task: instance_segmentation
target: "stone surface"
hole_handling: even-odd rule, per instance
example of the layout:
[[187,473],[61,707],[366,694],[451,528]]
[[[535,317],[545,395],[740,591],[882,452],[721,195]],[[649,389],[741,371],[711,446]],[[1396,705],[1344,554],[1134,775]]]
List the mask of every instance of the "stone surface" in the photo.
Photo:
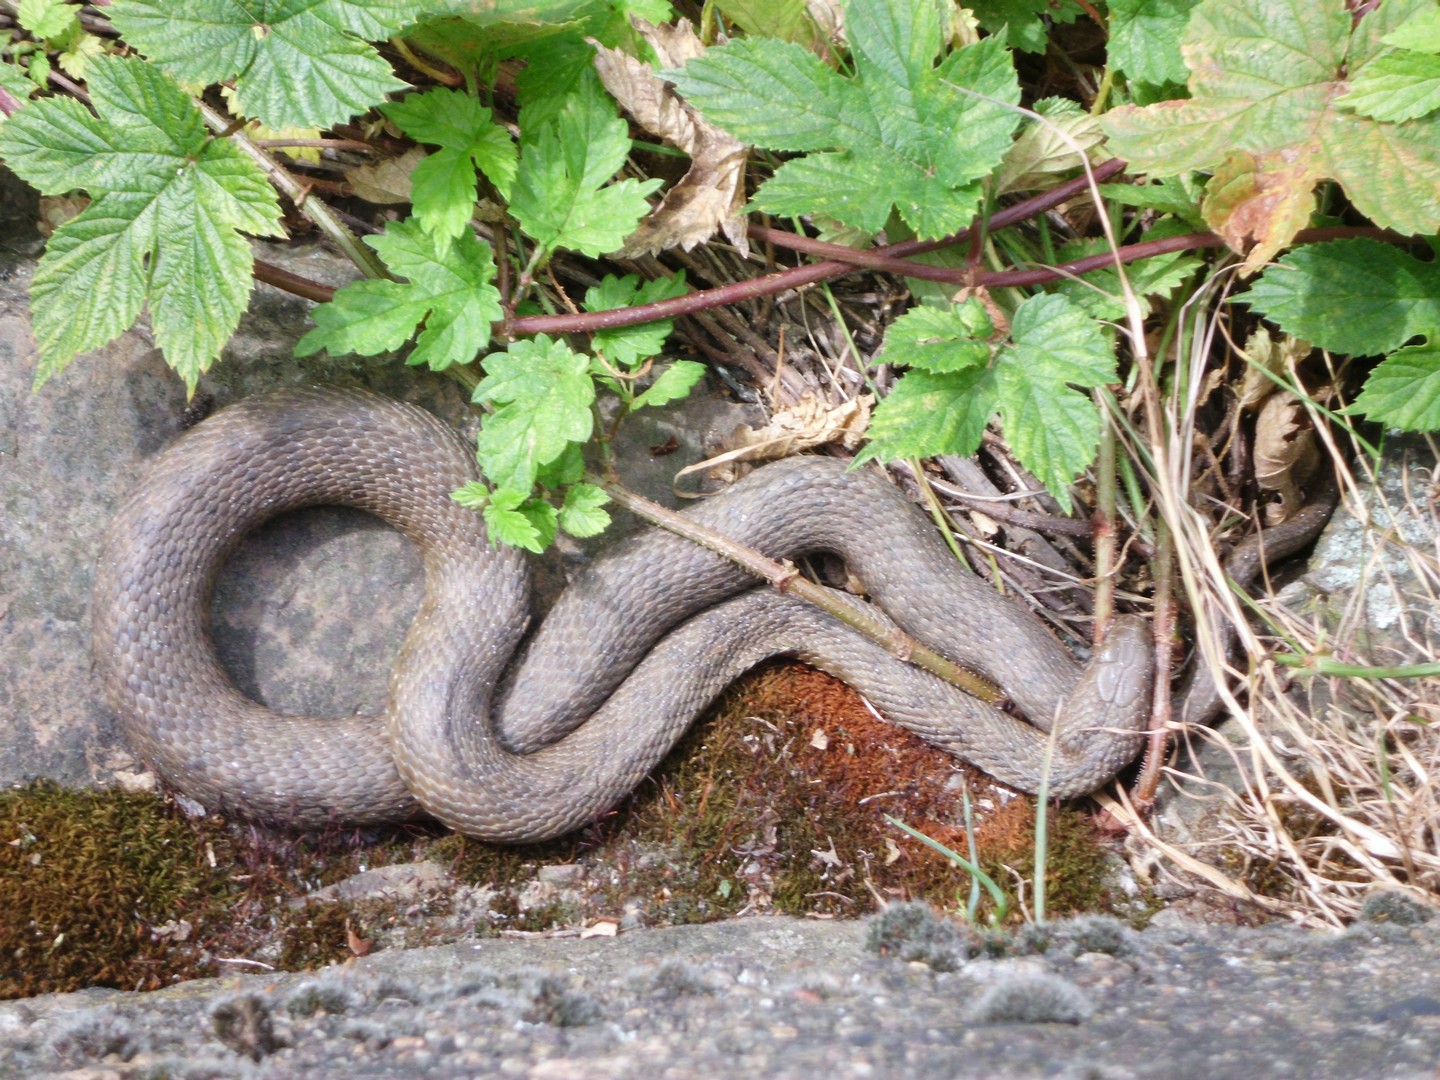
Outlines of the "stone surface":
[[372,955],[309,975],[255,974],[189,983],[148,994],[89,991],[0,1004],[0,1074],[31,1077],[171,1077],[446,1078],[510,1076],[541,1080],[652,1076],[675,1080],[736,1075],[771,1078],[1157,1078],[1431,1078],[1440,1059],[1440,933],[1425,925],[1364,924],[1346,933],[1306,933],[1282,926],[1243,931],[1186,925],[1136,934],[1092,919],[1021,933],[1044,951],[1000,959],[974,959],[946,971],[868,952],[864,924],[754,918],[601,938],[493,940]]
[[[124,782],[142,786],[147,780],[118,737],[93,675],[89,644],[88,604],[93,563],[108,519],[154,455],[181,431],[186,411],[185,387],[167,368],[142,324],[93,356],[82,357],[37,393],[30,390],[37,357],[29,328],[27,290],[39,248],[21,199],[0,198],[6,214],[21,207],[0,250],[0,784],[46,777],[68,784]],[[403,537],[366,513],[320,507],[283,516],[246,539],[223,573],[215,591],[214,636],[221,659],[243,692],[279,710],[320,715],[374,714],[383,706],[391,662],[419,599],[422,580],[419,556]],[[308,326],[309,303],[258,285],[240,330],[196,396],[220,406],[269,388],[308,383],[363,385],[422,405],[463,427],[469,416],[461,393],[449,379],[405,366],[393,357],[295,360],[292,346]],[[643,411],[625,428],[617,452],[626,480],[643,492],[674,506],[668,479],[677,468],[701,458],[704,442],[756,416],[709,393],[674,408]],[[338,284],[348,277],[343,261],[315,246],[265,249],[264,258],[315,280]],[[562,583],[565,565],[582,560],[596,545],[570,545],[538,579],[551,593]],[[650,453],[674,435],[678,449],[666,457]]]

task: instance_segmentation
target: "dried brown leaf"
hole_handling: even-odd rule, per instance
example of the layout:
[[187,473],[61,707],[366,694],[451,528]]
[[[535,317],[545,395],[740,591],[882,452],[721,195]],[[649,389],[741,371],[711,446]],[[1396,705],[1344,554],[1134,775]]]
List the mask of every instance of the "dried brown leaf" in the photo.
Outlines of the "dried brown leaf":
[[[749,251],[743,215],[743,178],[749,147],[708,123],[678,96],[648,65],[622,52],[591,41],[596,50],[596,68],[605,87],[644,130],[691,156],[691,168],[669,191],[627,241],[619,257],[653,254],[677,246],[686,251],[711,238],[718,229],[745,255]],[[677,67],[705,50],[687,21],[672,27],[657,27],[637,18],[636,29],[654,49],[664,67]]]
[[857,447],[868,426],[874,400],[870,394],[833,406],[813,395],[805,395],[793,406],[776,412],[764,428],[737,427],[727,441],[728,449],[716,456],[681,470],[676,477],[708,469],[714,476],[718,467],[740,462],[759,462],[782,458],[824,445],[837,442],[849,451]]
[[1247,340],[1242,351],[1248,362],[1242,377],[1238,395],[1240,407],[1248,411],[1255,409],[1263,400],[1279,389],[1275,376],[1284,376],[1311,351],[1309,342],[1285,335],[1277,341],[1262,324]]
[[1262,405],[1257,416],[1254,455],[1254,471],[1260,490],[1278,495],[1278,502],[1269,503],[1265,509],[1266,524],[1272,526],[1288,520],[1304,503],[1300,488],[1314,472],[1319,462],[1315,432],[1302,403],[1287,390],[1270,395]]
[[407,203],[411,200],[411,175],[415,167],[427,156],[425,150],[413,146],[398,157],[384,160],[374,164],[361,165],[346,171],[345,176],[356,196],[376,205],[385,205]]

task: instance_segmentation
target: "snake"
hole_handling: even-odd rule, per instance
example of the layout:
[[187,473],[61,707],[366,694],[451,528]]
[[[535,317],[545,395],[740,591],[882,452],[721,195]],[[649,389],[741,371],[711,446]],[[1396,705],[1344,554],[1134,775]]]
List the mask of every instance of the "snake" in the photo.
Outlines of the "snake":
[[[863,584],[866,600],[839,593],[840,603],[865,604],[919,641],[995,682],[1010,700],[1005,709],[971,697],[810,604],[764,585],[728,560],[661,529],[644,530],[602,555],[572,581],[536,628],[530,628],[530,568],[522,551],[489,540],[480,515],[450,497],[479,476],[474,453],[454,428],[418,406],[356,388],[295,387],[252,396],[215,413],[158,453],[116,513],[103,540],[92,591],[93,652],[104,691],[128,746],[169,786],[210,809],[299,828],[431,818],[479,840],[514,845],[557,837],[601,818],[650,774],[712,700],[741,673],[771,656],[790,655],[851,684],[886,718],[1019,790],[1070,799],[1096,790],[1137,755],[1151,704],[1152,650],[1144,620],[1122,615],[1082,667],[1033,613],[960,565],[922,513],[880,472],[813,455],[771,462],[686,513],[700,523],[777,560],[833,552]],[[239,691],[217,657],[208,629],[215,577],[240,539],[270,517],[308,505],[355,506],[389,522],[419,547],[424,571],[423,598],[395,659],[382,716],[311,717],[277,713]]]

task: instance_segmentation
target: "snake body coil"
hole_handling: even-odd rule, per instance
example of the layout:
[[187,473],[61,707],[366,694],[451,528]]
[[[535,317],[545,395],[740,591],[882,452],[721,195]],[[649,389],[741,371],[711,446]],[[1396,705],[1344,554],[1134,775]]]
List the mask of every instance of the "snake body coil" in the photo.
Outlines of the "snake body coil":
[[[529,573],[519,552],[487,543],[478,515],[453,503],[448,493],[477,477],[472,453],[452,430],[423,410],[363,391],[307,389],[264,394],[217,413],[162,453],[111,525],[97,570],[93,613],[95,653],[108,696],[132,748],[171,785],[208,806],[297,825],[398,820],[425,812],[463,833],[497,842],[523,842],[557,836],[604,814],[659,762],[698,713],[736,675],[769,655],[792,654],[856,686],[887,717],[1022,789],[1035,791],[1047,766],[1052,796],[1082,795],[1106,781],[1138,751],[1150,694],[1147,634],[1138,620],[1121,619],[1084,672],[1029,613],[959,568],[926,521],[883,478],[812,457],[768,465],[689,514],[777,559],[825,549],[841,555],[888,616],[928,645],[997,682],[1033,722],[1007,715],[910,666],[808,604],[762,588],[728,561],[657,529],[626,542],[571,585],[517,659],[528,616]],[[351,505],[379,514],[420,546],[425,566],[424,598],[395,663],[385,718],[309,718],[276,714],[242,695],[219,664],[208,636],[208,608],[215,575],[242,534],[279,512],[317,503]]]

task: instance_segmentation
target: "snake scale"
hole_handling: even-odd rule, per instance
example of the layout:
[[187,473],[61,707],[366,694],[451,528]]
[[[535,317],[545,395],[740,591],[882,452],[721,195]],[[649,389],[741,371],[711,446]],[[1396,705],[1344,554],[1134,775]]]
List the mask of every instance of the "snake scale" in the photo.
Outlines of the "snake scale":
[[[463,833],[494,842],[528,842],[564,834],[602,815],[649,773],[707,704],[737,675],[766,657],[787,653],[828,671],[863,692],[884,716],[1021,789],[1035,792],[1046,769],[1051,796],[1074,797],[1100,785],[1137,754],[1152,692],[1148,632],[1140,619],[1122,618],[1083,670],[1031,614],[958,566],[928,522],[882,476],[816,457],[770,463],[687,514],[775,559],[834,551],[865,584],[871,603],[920,641],[997,682],[1030,722],[983,703],[897,658],[811,605],[766,588],[725,560],[660,529],[620,543],[573,582],[527,642],[529,574],[521,552],[487,543],[479,515],[452,502],[448,493],[477,477],[473,453],[453,430],[422,409],[360,390],[290,389],[250,398],[215,414],[162,452],[112,522],[97,568],[93,609],[95,655],[108,697],[131,747],[170,785],[211,808],[298,826],[392,821],[427,814]],[[241,694],[217,660],[207,629],[214,577],[240,536],[275,514],[317,503],[355,506],[383,517],[419,546],[425,568],[424,596],[395,663],[384,717],[312,718],[277,714]]]

